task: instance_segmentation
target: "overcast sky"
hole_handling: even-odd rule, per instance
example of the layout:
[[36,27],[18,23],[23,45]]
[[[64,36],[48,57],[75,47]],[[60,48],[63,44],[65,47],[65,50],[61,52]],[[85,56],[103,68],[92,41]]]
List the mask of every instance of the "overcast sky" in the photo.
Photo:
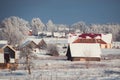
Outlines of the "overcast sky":
[[44,23],[48,23],[47,22],[50,18],[54,23],[59,24],[67,24],[69,25],[79,21],[83,21],[87,23],[96,23],[100,24],[109,23],[120,23],[120,0],[0,0],[0,20],[2,20],[6,17],[15,16],[17,16],[29,21],[33,18],[39,17]]

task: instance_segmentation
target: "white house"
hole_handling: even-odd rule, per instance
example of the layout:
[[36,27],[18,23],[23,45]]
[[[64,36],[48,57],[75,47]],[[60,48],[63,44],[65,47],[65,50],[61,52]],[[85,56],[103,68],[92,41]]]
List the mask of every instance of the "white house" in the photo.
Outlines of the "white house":
[[67,56],[67,59],[73,61],[100,61],[101,55],[101,51],[100,47],[98,43],[89,43],[91,44],[87,43],[73,43],[69,44],[66,56]]

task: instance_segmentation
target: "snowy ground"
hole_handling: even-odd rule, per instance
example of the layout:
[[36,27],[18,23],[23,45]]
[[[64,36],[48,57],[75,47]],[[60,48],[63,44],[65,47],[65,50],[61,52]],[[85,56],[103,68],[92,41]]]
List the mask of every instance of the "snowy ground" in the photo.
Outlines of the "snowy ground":
[[102,57],[100,62],[94,61],[85,62],[79,61],[68,61],[67,62],[66,57],[62,56],[58,57],[52,57],[43,55],[39,55],[39,58],[35,60],[34,61],[34,68],[32,68],[32,74],[30,75],[27,74],[27,71],[22,68],[22,66],[19,66],[18,70],[12,72],[12,73],[7,70],[0,70],[0,80],[120,80],[120,49],[103,49],[102,52]]

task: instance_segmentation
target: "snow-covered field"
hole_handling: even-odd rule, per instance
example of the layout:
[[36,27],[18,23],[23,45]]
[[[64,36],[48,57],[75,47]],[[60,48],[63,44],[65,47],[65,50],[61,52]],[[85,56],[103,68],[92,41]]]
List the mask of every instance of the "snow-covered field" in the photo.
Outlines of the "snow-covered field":
[[10,72],[8,71],[10,70],[0,70],[0,80],[120,80],[120,49],[103,49],[102,52],[102,57],[100,62],[94,61],[85,62],[81,61],[67,61],[65,56],[55,57],[48,56],[44,55],[39,55],[39,58],[35,59],[34,62],[34,67],[32,69],[32,74],[30,75],[28,75],[27,70],[24,70],[21,65],[20,67],[19,65],[18,70]]

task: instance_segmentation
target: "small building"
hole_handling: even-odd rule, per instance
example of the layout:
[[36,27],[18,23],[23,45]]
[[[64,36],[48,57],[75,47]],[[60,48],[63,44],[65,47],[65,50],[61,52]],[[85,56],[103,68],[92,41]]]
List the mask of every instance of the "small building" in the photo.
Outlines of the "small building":
[[38,48],[37,44],[33,41],[32,40],[28,40],[24,42],[20,45],[20,49],[23,49],[27,47],[32,49],[33,53],[37,53],[38,52]]
[[47,47],[47,45],[45,41],[43,40],[45,39],[41,39],[39,43],[37,44],[40,50],[41,49],[46,49]]
[[89,43],[91,44],[87,43],[72,43],[68,45],[67,54],[66,55],[68,60],[75,61],[100,61],[101,55],[101,51],[100,47],[98,43]]
[[22,43],[20,47],[21,48],[27,47],[31,47],[31,48],[33,51],[33,53],[41,53],[42,50],[42,53],[45,49],[46,51],[47,46],[46,41],[45,43],[44,39],[28,39]]
[[53,35],[54,33],[54,37],[59,38],[65,38],[66,36],[64,32],[54,32]]
[[17,61],[17,57],[15,56],[17,56],[16,51],[12,46],[5,44],[0,44],[0,68],[4,69],[2,68],[6,69],[4,68],[9,68],[14,65],[16,66],[13,66],[17,68],[17,63],[16,65]]

